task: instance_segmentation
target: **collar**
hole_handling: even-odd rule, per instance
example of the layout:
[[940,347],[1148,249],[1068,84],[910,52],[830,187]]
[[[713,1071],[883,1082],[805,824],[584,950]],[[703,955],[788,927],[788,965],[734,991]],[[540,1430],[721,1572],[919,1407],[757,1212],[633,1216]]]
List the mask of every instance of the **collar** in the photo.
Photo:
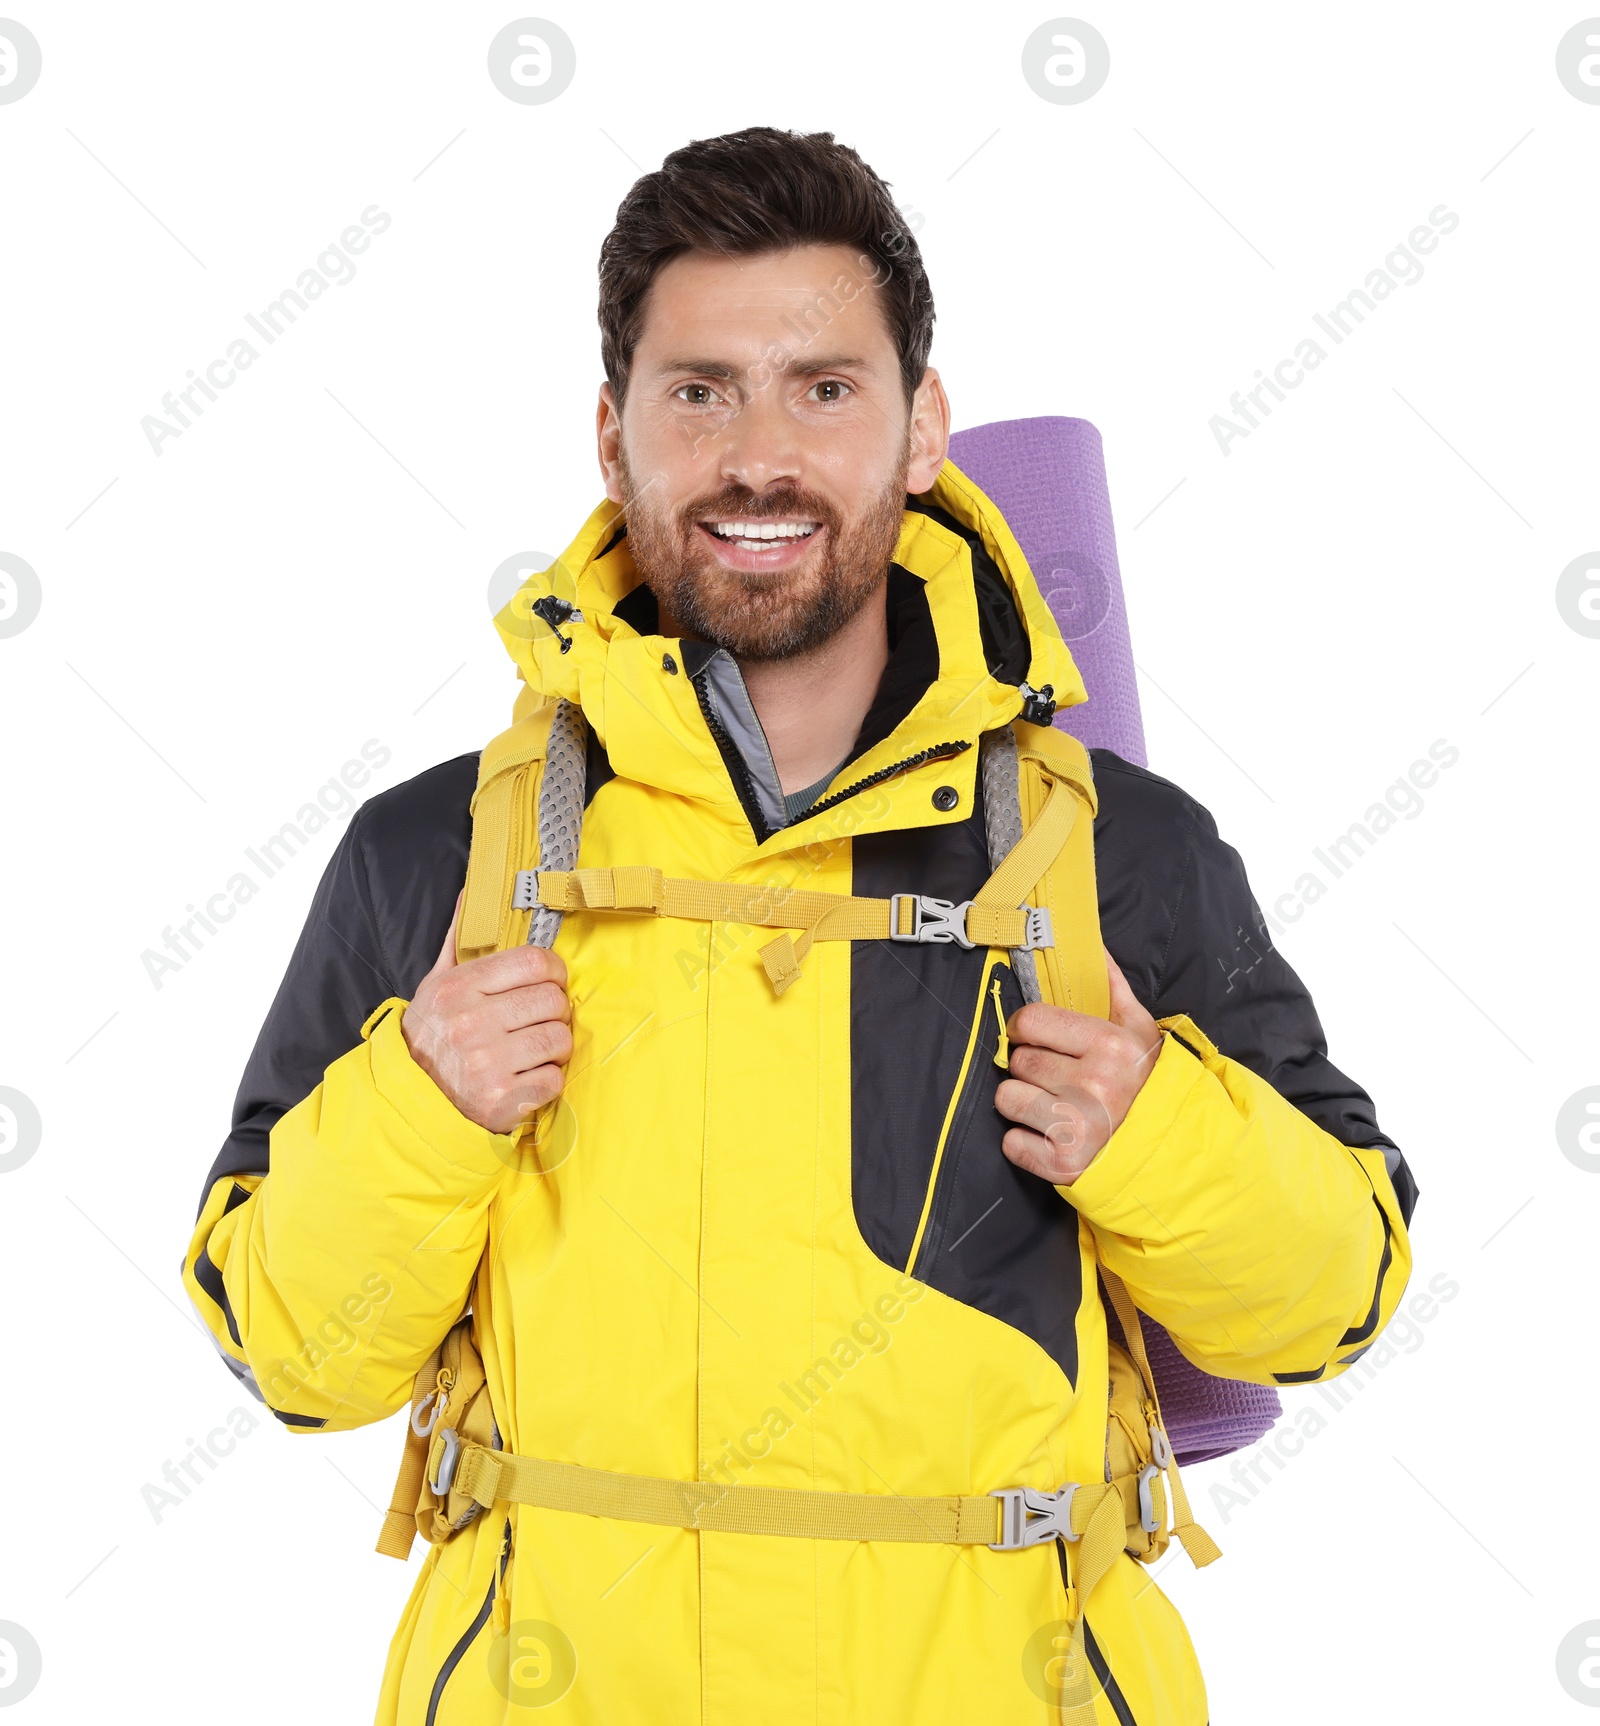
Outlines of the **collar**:
[[[757,852],[809,832],[822,805],[840,808],[841,795],[862,782],[885,789],[903,777],[934,772],[964,793],[952,817],[887,791],[872,798],[854,831],[927,823],[956,817],[969,808],[980,734],[1023,715],[1026,700],[1048,686],[1060,707],[1087,699],[1076,667],[1022,554],[997,507],[948,461],[929,494],[909,498],[884,591],[891,655],[836,787],[799,822],[782,821],[781,790],[735,660],[724,649],[660,635],[655,597],[635,571],[618,507],[606,501],[592,515],[558,562],[528,580],[494,621],[524,683],[514,715],[517,719],[555,696],[578,704],[609,758],[614,773],[719,807],[751,830]],[[699,691],[709,677],[733,754],[718,738]],[[754,776],[764,756],[776,807],[757,789],[740,786],[739,762]]]

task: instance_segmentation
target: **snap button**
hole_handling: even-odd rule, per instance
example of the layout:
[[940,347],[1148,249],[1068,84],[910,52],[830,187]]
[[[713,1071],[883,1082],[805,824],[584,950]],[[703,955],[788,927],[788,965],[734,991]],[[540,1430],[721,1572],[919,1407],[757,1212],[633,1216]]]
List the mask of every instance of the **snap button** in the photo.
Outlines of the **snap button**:
[[673,657],[670,653],[664,653],[662,661],[662,666],[663,670],[670,674],[676,674],[679,669]]
[[953,787],[947,785],[938,787],[932,794],[932,801],[935,807],[941,811],[948,811],[956,807],[959,800],[959,792]]

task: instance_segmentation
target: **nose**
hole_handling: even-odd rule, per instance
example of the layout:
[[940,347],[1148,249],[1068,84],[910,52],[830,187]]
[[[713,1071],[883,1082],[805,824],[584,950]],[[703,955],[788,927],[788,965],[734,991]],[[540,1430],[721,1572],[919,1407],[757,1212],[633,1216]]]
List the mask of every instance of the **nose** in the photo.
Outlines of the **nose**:
[[799,482],[804,469],[800,440],[792,417],[784,409],[777,386],[751,390],[720,432],[713,447],[721,481],[737,484],[756,494],[780,485]]

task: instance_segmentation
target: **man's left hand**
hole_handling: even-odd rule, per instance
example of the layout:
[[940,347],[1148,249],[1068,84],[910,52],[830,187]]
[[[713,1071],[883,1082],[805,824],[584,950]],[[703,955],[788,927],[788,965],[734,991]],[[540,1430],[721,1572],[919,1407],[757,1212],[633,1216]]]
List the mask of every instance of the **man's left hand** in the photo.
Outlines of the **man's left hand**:
[[1163,1032],[1136,998],[1109,951],[1106,955],[1110,987],[1110,1020],[1042,1003],[1028,1003],[1011,1016],[1006,1029],[1012,1043],[1008,1074],[996,1090],[995,1108],[1017,1124],[1005,1133],[1001,1148],[1014,1164],[1056,1185],[1070,1185],[1086,1169],[1124,1120],[1159,1053]]

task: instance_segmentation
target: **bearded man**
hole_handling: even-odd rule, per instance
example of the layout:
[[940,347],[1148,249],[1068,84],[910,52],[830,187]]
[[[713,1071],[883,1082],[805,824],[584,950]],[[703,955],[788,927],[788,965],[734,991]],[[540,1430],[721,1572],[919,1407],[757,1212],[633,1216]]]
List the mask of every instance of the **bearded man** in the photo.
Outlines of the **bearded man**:
[[1211,1555],[1164,1476],[1166,1439],[1149,1386],[1109,1329],[1103,1294],[1155,1317],[1206,1372],[1272,1385],[1330,1378],[1369,1346],[1404,1291],[1413,1182],[1362,1091],[1330,1064],[1311,999],[1278,953],[1230,967],[1241,929],[1264,930],[1238,858],[1182,790],[1050,724],[1084,693],[1065,643],[1000,512],[946,459],[951,410],[929,354],[934,305],[915,242],[879,177],[830,136],[757,129],[689,144],[629,190],[601,253],[598,454],[607,494],[558,563],[534,575],[496,622],[524,683],[508,731],[368,802],[340,842],[244,1077],[229,1137],[207,1180],[185,1280],[225,1359],[293,1433],[344,1430],[412,1406],[413,1453],[382,1546],[403,1556],[419,1523],[431,1543],[392,1646],[376,1715],[381,1726],[486,1726],[523,1707],[587,1726],[625,1722],[1203,1726],[1205,1689],[1178,1614],[1140,1566],[1172,1532]]

